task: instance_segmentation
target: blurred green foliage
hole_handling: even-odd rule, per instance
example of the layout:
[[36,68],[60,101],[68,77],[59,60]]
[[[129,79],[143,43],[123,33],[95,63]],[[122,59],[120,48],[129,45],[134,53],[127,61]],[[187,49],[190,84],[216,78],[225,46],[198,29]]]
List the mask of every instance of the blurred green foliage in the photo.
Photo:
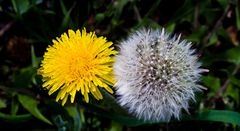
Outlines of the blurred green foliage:
[[[240,38],[240,3],[236,0],[157,0],[150,0],[146,1],[140,0],[89,0],[75,1],[53,0],[0,0],[0,113],[0,129],[21,130],[57,130],[62,131],[71,130],[75,131],[82,130],[143,130],[147,129],[156,130],[224,130],[240,130],[240,52],[239,42]],[[37,75],[37,69],[46,47],[51,44],[51,40],[57,37],[70,28],[75,30],[84,27],[90,31],[94,31],[99,35],[104,35],[116,45],[130,33],[138,28],[145,27],[159,28],[164,27],[167,31],[180,34],[186,39],[193,42],[193,46],[197,48],[203,67],[211,71],[202,75],[202,85],[208,88],[198,95],[197,103],[193,103],[190,110],[190,114],[185,113],[181,120],[173,120],[169,123],[162,122],[154,123],[138,120],[129,114],[117,104],[113,96],[103,91],[104,96],[104,100],[100,101],[91,100],[89,104],[83,103],[81,94],[76,97],[77,104],[72,104],[68,103],[63,108],[59,103],[55,102],[55,96],[48,96],[48,92],[41,87],[41,77]]]

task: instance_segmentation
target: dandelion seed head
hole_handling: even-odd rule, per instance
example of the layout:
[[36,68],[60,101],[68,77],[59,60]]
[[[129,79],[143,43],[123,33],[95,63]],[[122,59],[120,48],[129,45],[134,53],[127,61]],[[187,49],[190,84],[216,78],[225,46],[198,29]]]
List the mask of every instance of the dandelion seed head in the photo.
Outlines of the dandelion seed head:
[[200,90],[198,83],[202,71],[200,68],[201,64],[197,60],[199,59],[195,54],[195,50],[191,48],[191,44],[185,40],[181,41],[179,36],[177,39],[176,36],[172,37],[162,29],[162,30],[143,29],[130,35],[128,39],[120,43],[120,49],[119,53],[116,57],[116,61],[114,65],[114,71],[116,79],[116,93],[119,95],[118,100],[121,105],[126,108],[132,113],[141,119],[155,121],[168,121],[173,117],[179,119],[181,115],[182,109],[188,111],[189,101],[195,99],[194,93]]

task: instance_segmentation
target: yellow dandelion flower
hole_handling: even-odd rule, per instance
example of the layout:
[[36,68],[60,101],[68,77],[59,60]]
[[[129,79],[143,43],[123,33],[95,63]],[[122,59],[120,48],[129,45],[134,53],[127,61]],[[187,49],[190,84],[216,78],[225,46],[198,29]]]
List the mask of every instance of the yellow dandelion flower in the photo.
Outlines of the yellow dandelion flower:
[[69,29],[68,34],[64,33],[60,38],[56,38],[56,40],[53,40],[53,45],[48,47],[45,53],[39,70],[39,74],[43,76],[43,87],[49,90],[49,96],[58,90],[59,90],[56,101],[62,100],[62,105],[64,105],[70,95],[71,99],[71,103],[73,103],[75,98],[76,92],[80,91],[84,98],[87,103],[89,102],[89,98],[88,94],[90,93],[98,100],[104,98],[98,88],[99,87],[106,89],[109,93],[113,93],[113,90],[109,87],[114,84],[112,69],[112,65],[114,60],[113,55],[117,53],[113,47],[109,47],[114,43],[107,41],[105,37],[97,37],[94,32],[87,33],[85,28],[81,31],[78,30],[75,32]]

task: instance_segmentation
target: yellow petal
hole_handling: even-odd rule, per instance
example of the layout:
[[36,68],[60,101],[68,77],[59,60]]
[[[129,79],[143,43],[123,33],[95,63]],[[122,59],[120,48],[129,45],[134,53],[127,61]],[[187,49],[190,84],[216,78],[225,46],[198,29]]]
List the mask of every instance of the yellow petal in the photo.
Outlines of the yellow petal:
[[89,104],[89,99],[87,91],[86,93],[85,91],[84,98],[87,104],[88,102]]
[[76,92],[76,90],[74,90],[70,93],[71,95],[71,103],[73,103],[75,98]]
[[108,86],[103,87],[110,93],[113,94],[115,92]]
[[66,95],[62,101],[62,106],[64,106],[68,98],[68,95],[67,97]]

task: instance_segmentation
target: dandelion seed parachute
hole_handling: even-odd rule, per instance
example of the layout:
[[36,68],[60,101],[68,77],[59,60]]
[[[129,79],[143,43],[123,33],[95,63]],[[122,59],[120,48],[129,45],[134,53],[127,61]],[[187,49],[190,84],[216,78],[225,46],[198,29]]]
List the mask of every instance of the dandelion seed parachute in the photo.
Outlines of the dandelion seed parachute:
[[41,66],[38,73],[43,76],[43,87],[49,90],[49,95],[53,94],[54,92],[59,91],[57,96],[56,101],[62,100],[62,105],[65,104],[69,96],[71,97],[71,103],[73,103],[77,92],[81,92],[84,98],[87,103],[89,102],[89,98],[88,94],[90,93],[98,100],[103,98],[98,88],[101,87],[107,90],[108,92],[113,93],[113,90],[109,87],[114,84],[112,66],[114,60],[113,55],[117,53],[112,46],[112,42],[108,42],[105,37],[97,37],[94,32],[87,33],[85,29],[81,30],[83,31],[78,30],[75,32],[69,29],[68,34],[65,33],[55,40],[53,40],[53,45],[48,47],[43,57],[45,58],[41,61]]
[[195,101],[195,91],[201,91],[201,87],[198,83],[201,74],[204,70],[200,68],[201,64],[199,62],[194,49],[191,49],[191,43],[184,40],[180,40],[180,36],[174,36],[172,37],[162,29],[157,30],[149,29],[141,29],[128,37],[127,40],[121,42],[119,54],[115,57],[114,71],[116,82],[115,86],[118,97],[118,101],[122,106],[126,108],[140,119],[155,121],[168,121],[173,117],[179,119],[181,115],[182,110],[188,111],[189,103],[190,100]]

